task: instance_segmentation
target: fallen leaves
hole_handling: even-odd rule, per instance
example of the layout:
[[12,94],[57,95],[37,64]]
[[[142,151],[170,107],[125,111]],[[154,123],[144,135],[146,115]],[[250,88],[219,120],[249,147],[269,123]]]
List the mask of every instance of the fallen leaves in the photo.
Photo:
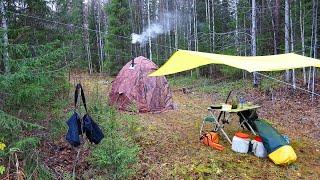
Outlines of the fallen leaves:
[[[67,143],[64,139],[64,137],[61,137],[58,141],[52,142],[44,142],[42,148],[41,146],[41,150],[45,158],[43,159],[45,164],[54,172],[55,172],[56,176],[59,177],[65,173],[70,174],[72,173],[73,167],[76,159],[77,151]],[[87,169],[89,165],[86,159],[89,155],[89,150],[85,147],[81,147],[80,154],[81,152],[81,154],[77,163],[76,170],[76,172],[80,173]]]

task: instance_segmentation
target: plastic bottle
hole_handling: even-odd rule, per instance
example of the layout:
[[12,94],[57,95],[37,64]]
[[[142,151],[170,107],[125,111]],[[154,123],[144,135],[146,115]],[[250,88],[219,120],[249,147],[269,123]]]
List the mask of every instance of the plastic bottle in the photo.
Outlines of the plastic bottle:
[[241,108],[243,108],[244,103],[244,99],[241,95],[239,99],[240,107]]

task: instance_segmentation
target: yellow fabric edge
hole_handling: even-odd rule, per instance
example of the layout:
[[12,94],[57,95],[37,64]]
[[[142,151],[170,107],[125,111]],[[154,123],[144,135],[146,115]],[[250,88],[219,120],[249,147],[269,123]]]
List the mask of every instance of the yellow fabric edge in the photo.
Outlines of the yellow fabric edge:
[[148,75],[151,76],[160,76],[172,74],[176,73],[181,72],[202,66],[210,64],[222,64],[241,69],[245,70],[249,72],[260,71],[279,71],[289,69],[293,69],[313,66],[316,67],[320,67],[320,61],[316,59],[307,57],[292,53],[275,55],[265,56],[233,56],[220,54],[216,54],[200,52],[184,50],[179,50],[173,54],[166,63],[157,70]]
[[268,155],[268,156],[274,163],[278,165],[283,164],[290,164],[296,161],[297,157],[297,156],[293,149],[290,145],[284,145]]
[[193,69],[202,66],[210,64],[213,64],[213,61],[211,59],[204,57],[200,57],[196,55],[192,54],[192,51],[179,50],[174,53],[160,68],[153,72],[148,75],[149,76],[159,76],[168,75]]

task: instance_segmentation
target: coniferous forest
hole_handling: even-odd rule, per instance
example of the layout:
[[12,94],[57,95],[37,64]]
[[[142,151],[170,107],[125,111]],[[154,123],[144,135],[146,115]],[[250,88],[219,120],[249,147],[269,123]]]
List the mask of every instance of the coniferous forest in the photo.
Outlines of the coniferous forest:
[[[184,114],[175,113],[158,117],[151,114],[138,115],[136,107],[131,107],[129,114],[119,111],[108,104],[108,95],[113,79],[127,62],[138,56],[146,57],[159,66],[163,65],[173,53],[180,49],[220,54],[243,56],[258,56],[293,53],[318,59],[320,54],[318,41],[320,26],[319,0],[313,0],[65,0],[0,0],[0,7],[0,55],[0,177],[6,179],[133,179],[210,178],[237,178],[241,179],[254,178],[297,178],[316,179],[320,176],[319,161],[319,144],[315,145],[320,136],[316,92],[319,87],[315,81],[318,77],[316,68],[307,68],[267,74],[287,84],[283,85],[254,73],[250,73],[224,65],[209,65],[167,77],[179,108]],[[212,98],[224,101],[226,95],[231,88],[251,93],[247,99],[264,98],[270,113],[260,113],[270,118],[281,119],[282,115],[289,119],[297,118],[301,125],[293,126],[291,122],[275,121],[275,125],[285,132],[303,126],[314,140],[309,142],[302,138],[311,138],[305,133],[297,137],[292,137],[295,148],[299,149],[300,162],[286,168],[275,166],[266,160],[244,159],[236,155],[229,156],[230,150],[217,159],[212,158],[221,155],[216,151],[206,149],[198,144],[198,139],[192,134],[197,134],[201,124],[194,119],[200,120],[206,113],[205,101]],[[73,148],[65,142],[65,135],[68,128],[65,122],[73,113],[74,86],[78,83],[82,83],[87,97],[89,112],[102,128],[105,137],[100,145],[92,145],[87,142],[79,148]],[[296,85],[312,93],[304,93],[296,90]],[[279,112],[281,109],[293,114],[286,116]],[[254,166],[265,169],[260,172],[251,169]],[[184,112],[184,107],[190,107],[194,112]],[[294,104],[288,109],[282,107],[290,102]],[[197,93],[206,96],[203,100],[198,99]],[[310,146],[310,155],[300,151],[308,151]],[[167,119],[171,119],[167,125],[163,124]],[[190,145],[197,148],[188,151]],[[185,126],[177,127],[177,123],[181,123]],[[284,100],[278,102],[274,97]],[[184,124],[187,118],[190,123]],[[176,95],[181,89],[183,93]]]

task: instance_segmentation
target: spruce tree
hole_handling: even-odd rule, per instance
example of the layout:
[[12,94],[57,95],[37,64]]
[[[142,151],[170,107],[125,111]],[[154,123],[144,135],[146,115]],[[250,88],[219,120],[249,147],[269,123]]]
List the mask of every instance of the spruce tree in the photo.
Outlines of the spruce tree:
[[111,74],[116,74],[120,69],[131,57],[131,41],[130,37],[131,33],[130,20],[130,11],[129,6],[127,0],[111,0],[107,7],[108,21],[108,30],[106,36],[106,51],[108,55],[107,64]]
[[[69,66],[65,58],[66,53],[71,47],[65,46],[55,24],[31,17],[42,17],[47,20],[51,13],[45,1],[38,0],[36,1],[25,1],[27,9],[18,9],[16,3],[8,1],[5,3],[7,12],[8,32],[8,43],[7,47],[9,56],[10,66],[10,73],[3,73],[4,67],[1,67],[0,80],[0,126],[2,127],[0,135],[0,141],[4,141],[9,147],[18,147],[14,145],[21,141],[26,142],[25,137],[21,136],[22,130],[28,130],[37,126],[29,122],[36,119],[45,120],[53,108],[58,108],[58,104],[65,99],[68,94],[68,89],[65,69]],[[0,54],[3,54],[5,46],[0,42]],[[22,151],[29,150],[24,148]],[[34,139],[30,139],[34,142]]]

